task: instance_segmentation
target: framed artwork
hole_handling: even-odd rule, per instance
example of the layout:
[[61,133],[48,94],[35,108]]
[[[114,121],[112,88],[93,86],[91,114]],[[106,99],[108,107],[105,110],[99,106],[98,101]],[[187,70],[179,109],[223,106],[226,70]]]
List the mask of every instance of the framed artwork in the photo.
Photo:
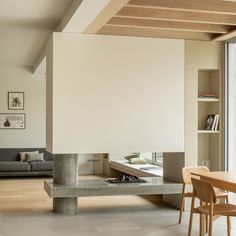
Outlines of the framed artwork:
[[24,92],[8,92],[8,110],[23,110],[24,108]]
[[25,129],[26,125],[25,114],[23,113],[0,113],[0,129]]

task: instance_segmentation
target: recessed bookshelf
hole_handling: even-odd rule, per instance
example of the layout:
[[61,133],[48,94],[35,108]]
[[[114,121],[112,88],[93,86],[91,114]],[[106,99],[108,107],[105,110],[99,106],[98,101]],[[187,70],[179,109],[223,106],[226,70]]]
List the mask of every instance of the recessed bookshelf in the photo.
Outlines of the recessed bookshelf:
[[206,128],[206,122],[208,118],[209,115],[219,114],[219,103],[217,102],[198,102],[198,130],[205,130]]
[[219,98],[220,93],[219,88],[219,70],[210,70],[204,69],[202,70],[198,70],[198,98],[199,98],[206,95],[207,96],[215,96],[210,98]]
[[[220,71],[211,69],[199,69],[198,72],[198,93],[197,97],[198,107],[198,128],[197,132],[198,136],[198,164],[200,165],[207,160],[210,164],[209,165],[210,170],[216,171],[221,169],[220,151],[221,125],[221,111],[220,106],[221,102],[220,83]],[[211,122],[209,125],[209,120]]]

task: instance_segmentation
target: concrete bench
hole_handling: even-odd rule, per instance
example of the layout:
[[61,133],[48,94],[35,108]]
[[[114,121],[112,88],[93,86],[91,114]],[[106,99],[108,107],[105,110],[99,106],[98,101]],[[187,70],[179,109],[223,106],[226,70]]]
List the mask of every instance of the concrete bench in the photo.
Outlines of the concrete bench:
[[182,189],[182,184],[171,181],[162,177],[146,177],[141,179],[148,181],[144,183],[127,183],[113,184],[105,182],[104,179],[80,180],[78,186],[70,186],[56,185],[51,181],[44,181],[44,187],[49,196],[53,198],[72,198],[76,197],[97,196],[101,196],[124,195],[144,195],[167,194],[177,194],[181,193]]
[[[181,171],[184,165],[184,153],[165,153],[163,160],[163,177],[153,176],[155,177],[141,177],[148,181],[144,183],[113,184],[105,182],[104,179],[88,180],[78,180],[76,170],[70,175],[65,168],[60,168],[69,164],[72,166],[77,164],[77,155],[57,155],[54,164],[56,171],[54,171],[54,181],[59,184],[53,184],[53,181],[44,181],[44,187],[49,196],[53,198],[53,211],[57,213],[68,214],[76,214],[78,207],[77,197],[96,196],[129,195],[142,195],[163,194],[163,200],[169,204],[178,207],[179,205],[179,196],[181,195],[182,185],[182,176]],[[75,168],[71,168],[72,172]],[[73,183],[77,185],[69,185]]]
[[181,193],[182,188],[182,184],[173,182],[162,177],[146,177],[141,179],[148,181],[145,183],[129,183],[113,184],[105,182],[103,179],[96,179],[80,180],[78,186],[70,186],[56,185],[51,181],[44,181],[44,187],[49,196],[54,198],[67,197],[76,197],[97,196],[101,196],[124,195],[140,195],[163,194],[174,194]]

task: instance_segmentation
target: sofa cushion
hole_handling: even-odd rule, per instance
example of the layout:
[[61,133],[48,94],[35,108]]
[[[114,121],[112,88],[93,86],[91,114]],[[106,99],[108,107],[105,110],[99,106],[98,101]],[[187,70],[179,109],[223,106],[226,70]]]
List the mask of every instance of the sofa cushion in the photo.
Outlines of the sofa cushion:
[[44,160],[47,161],[52,161],[53,159],[53,155],[45,150],[45,148],[0,148],[0,162],[11,161],[20,161],[20,157],[19,152],[29,152],[36,151],[43,152],[44,154]]
[[27,154],[38,154],[39,152],[37,149],[36,151],[28,152],[19,152],[20,158],[20,159],[22,162],[26,162],[27,160]]
[[53,169],[53,161],[40,161],[36,162],[30,162],[31,171],[52,171]]
[[44,153],[27,153],[26,156],[27,156],[27,160],[25,161],[29,162],[42,161],[44,161]]
[[30,171],[30,167],[29,163],[16,161],[11,161],[13,162],[0,162],[0,171],[5,172],[23,172],[27,171],[28,172]]

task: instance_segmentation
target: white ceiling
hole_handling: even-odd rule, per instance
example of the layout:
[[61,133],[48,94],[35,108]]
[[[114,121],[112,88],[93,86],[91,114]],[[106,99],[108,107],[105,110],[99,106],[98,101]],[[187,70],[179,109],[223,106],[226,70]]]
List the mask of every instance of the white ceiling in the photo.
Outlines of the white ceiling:
[[22,66],[33,66],[37,58],[45,45],[50,35],[62,18],[73,1],[74,0],[0,0],[0,64],[8,64]]

